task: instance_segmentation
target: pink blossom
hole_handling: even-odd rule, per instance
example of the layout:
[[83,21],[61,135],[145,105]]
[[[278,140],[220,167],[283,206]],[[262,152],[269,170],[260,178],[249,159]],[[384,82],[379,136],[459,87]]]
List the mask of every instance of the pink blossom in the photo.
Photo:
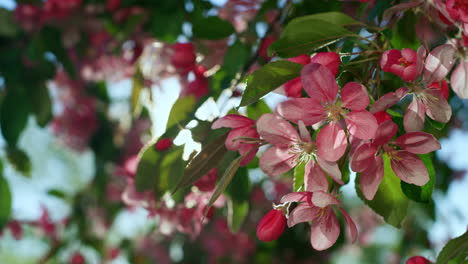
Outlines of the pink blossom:
[[451,18],[455,21],[460,21],[463,23],[468,23],[468,2],[465,0],[447,0],[445,1],[446,7],[446,9]]
[[214,187],[215,187],[216,181],[218,177],[218,172],[217,168],[212,168],[207,174],[202,177],[194,184],[200,191],[204,192],[208,192],[213,191]]
[[176,68],[178,72],[183,73],[181,74],[187,73],[192,70],[195,66],[196,55],[195,54],[195,48],[193,44],[191,43],[177,43],[173,45],[172,46],[172,52],[171,61],[172,65]]
[[7,225],[12,235],[15,240],[20,240],[23,236],[23,229],[20,222],[16,220],[11,220]]
[[390,72],[402,78],[406,82],[411,82],[415,80],[419,76],[420,72],[418,72],[419,63],[422,61],[418,61],[418,56],[414,50],[405,48],[400,51],[396,49],[389,50],[384,52],[381,59],[381,68],[386,72]]
[[347,147],[346,131],[342,127],[346,127],[350,135],[362,139],[369,139],[373,138],[377,128],[377,123],[374,116],[365,110],[369,103],[369,100],[366,88],[362,84],[355,82],[350,82],[345,85],[339,95],[339,88],[334,77],[328,68],[320,64],[312,63],[305,66],[302,70],[301,76],[304,87],[310,98],[299,98],[291,99],[278,105],[277,112],[285,118],[295,123],[302,121],[306,125],[311,125],[320,122],[326,122],[325,126],[321,129],[317,136],[317,141],[318,155],[322,158],[329,161],[336,161],[343,155]]
[[324,171],[340,184],[344,184],[341,180],[341,173],[336,163],[324,160],[317,152],[317,144],[311,140],[310,135],[305,126],[300,120],[299,125],[299,134],[290,123],[278,116],[273,114],[264,114],[257,120],[257,129],[260,136],[266,141],[274,145],[264,152],[260,158],[259,163],[260,168],[268,175],[275,176],[283,174],[302,162],[306,163],[305,186],[307,190],[317,189],[324,190],[328,189],[328,181],[325,175]]
[[273,209],[267,213],[260,221],[257,227],[256,233],[258,240],[265,242],[269,242],[277,239],[283,232],[286,225],[286,218],[283,214],[281,210]]
[[361,173],[360,181],[361,189],[366,199],[372,200],[379,186],[384,174],[384,163],[382,157],[384,153],[390,158],[392,169],[395,173],[402,181],[420,186],[426,184],[429,180],[429,176],[425,165],[416,154],[425,154],[440,149],[440,143],[435,139],[433,135],[423,132],[410,132],[403,135],[394,140],[390,140],[397,134],[398,126],[390,120],[380,123],[375,139],[371,142],[362,144],[356,149],[351,157],[350,165],[353,171]]
[[258,145],[246,142],[238,138],[245,137],[255,139],[259,138],[257,131],[254,126],[255,126],[255,121],[251,119],[244,116],[231,114],[220,118],[213,123],[211,129],[217,129],[223,127],[233,128],[229,133],[225,143],[226,148],[231,151],[238,151],[242,155],[246,155],[244,159],[241,162],[241,166],[245,166],[253,160],[255,156],[258,149]]
[[459,63],[459,64],[452,73],[451,78],[451,86],[453,90],[457,95],[459,97],[462,99],[468,99],[468,61],[463,61]]
[[312,221],[311,228],[310,241],[313,248],[317,250],[325,250],[332,246],[336,241],[340,233],[340,226],[333,208],[337,207],[344,217],[348,227],[348,232],[353,243],[357,238],[357,228],[354,222],[341,206],[341,202],[332,195],[323,191],[316,191],[314,192],[298,192],[288,194],[281,199],[281,203],[290,202],[299,202],[299,204],[290,214],[287,222],[289,228],[299,223]]
[[431,262],[427,259],[421,256],[416,256],[409,258],[406,262],[406,264],[430,264]]
[[73,254],[70,259],[70,264],[85,264],[86,262],[86,260],[82,254],[78,251],[74,253]]
[[271,44],[275,41],[276,41],[276,37],[272,36],[266,36],[262,41],[260,44],[259,49],[259,54],[262,58],[266,60],[270,60],[271,58],[268,54],[268,49]]

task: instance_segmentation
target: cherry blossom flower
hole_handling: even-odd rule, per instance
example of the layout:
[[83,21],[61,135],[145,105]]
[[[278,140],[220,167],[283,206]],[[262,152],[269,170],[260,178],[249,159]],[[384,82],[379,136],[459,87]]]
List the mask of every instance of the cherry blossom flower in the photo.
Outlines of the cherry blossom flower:
[[269,242],[277,239],[283,232],[286,225],[286,218],[280,209],[273,209],[267,213],[260,221],[257,227],[256,233],[258,240],[265,242]]
[[349,234],[353,243],[357,238],[357,228],[354,222],[351,218],[341,206],[341,202],[332,195],[323,191],[319,191],[311,192],[307,191],[305,192],[296,192],[285,195],[281,200],[282,203],[291,202],[299,202],[299,204],[289,215],[287,223],[289,228],[299,223],[312,221],[311,228],[310,241],[313,248],[317,250],[325,250],[331,247],[337,240],[340,233],[340,226],[334,210],[334,206],[338,208],[344,217],[347,224]]
[[195,54],[195,48],[193,44],[191,43],[177,43],[171,46],[172,50],[171,62],[173,66],[177,69],[178,72],[183,73],[181,74],[187,73],[192,70],[195,66],[196,55]]
[[352,170],[356,172],[361,172],[360,183],[361,189],[366,199],[372,200],[382,180],[384,173],[384,163],[382,155],[385,154],[390,158],[391,167],[394,172],[402,181],[420,186],[424,185],[429,181],[429,177],[426,166],[416,154],[425,154],[440,149],[440,143],[435,139],[433,135],[423,132],[410,132],[403,135],[394,140],[390,140],[397,134],[398,126],[393,122],[388,120],[380,124],[375,139],[371,142],[362,144],[356,149],[351,157],[350,165]]
[[216,181],[218,177],[218,172],[217,168],[212,168],[207,174],[202,177],[196,182],[193,184],[202,192],[208,192],[213,191],[214,188],[216,184]]
[[409,258],[406,262],[406,264],[430,264],[431,262],[427,259],[421,256],[416,256]]
[[341,173],[336,163],[327,161],[321,158],[317,151],[317,144],[311,140],[310,135],[302,121],[299,121],[299,134],[291,124],[279,116],[272,114],[264,114],[257,120],[257,131],[262,138],[273,145],[273,146],[264,152],[259,160],[259,166],[267,175],[276,176],[283,174],[302,162],[306,163],[305,174],[305,184],[307,189],[311,186],[318,189],[324,190],[328,189],[328,181],[325,175],[324,171],[340,184],[343,184],[341,177]]
[[402,78],[406,82],[411,82],[415,80],[419,76],[418,67],[419,69],[422,62],[418,59],[417,53],[411,49],[406,48],[401,50],[394,49],[385,51],[382,56],[381,63],[381,68],[386,72],[390,72]]
[[462,99],[468,99],[468,61],[464,61],[459,63],[459,64],[452,73],[451,76],[451,86],[453,90],[457,95],[459,97]]
[[249,143],[239,138],[244,137],[255,139],[259,138],[257,131],[254,127],[255,125],[255,121],[251,119],[244,116],[231,114],[220,118],[213,123],[211,128],[216,129],[224,127],[232,128],[227,137],[225,143],[226,148],[231,151],[238,151],[242,155],[246,155],[241,162],[240,165],[243,166],[247,165],[255,156],[258,149],[258,145]]
[[374,116],[365,110],[369,103],[369,98],[366,89],[362,84],[355,82],[350,82],[345,85],[339,95],[339,88],[331,72],[327,67],[317,63],[312,63],[305,66],[302,70],[301,76],[304,87],[310,98],[296,98],[283,102],[278,105],[277,112],[283,117],[295,123],[303,121],[305,125],[311,125],[320,122],[326,122],[325,126],[321,129],[317,136],[317,146],[319,156],[328,161],[336,161],[343,155],[347,147],[346,133],[342,127],[346,127],[350,135],[362,139],[369,139],[373,138],[377,128],[377,123]]

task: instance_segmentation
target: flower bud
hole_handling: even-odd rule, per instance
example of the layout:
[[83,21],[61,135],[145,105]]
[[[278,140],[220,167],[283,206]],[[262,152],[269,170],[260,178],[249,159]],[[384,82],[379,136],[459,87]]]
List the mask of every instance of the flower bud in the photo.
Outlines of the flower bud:
[[416,256],[409,258],[406,263],[407,264],[430,264],[431,262],[427,259],[421,256]]
[[155,149],[160,152],[168,150],[172,145],[173,144],[172,139],[168,138],[163,138],[159,140],[158,141],[155,145]]
[[276,209],[273,209],[267,213],[260,221],[257,227],[256,236],[257,234],[258,239],[264,242],[269,242],[275,240],[283,233],[286,223],[286,218],[281,211]]
[[81,253],[79,252],[75,252],[72,256],[70,260],[70,264],[84,264],[86,263],[85,259]]

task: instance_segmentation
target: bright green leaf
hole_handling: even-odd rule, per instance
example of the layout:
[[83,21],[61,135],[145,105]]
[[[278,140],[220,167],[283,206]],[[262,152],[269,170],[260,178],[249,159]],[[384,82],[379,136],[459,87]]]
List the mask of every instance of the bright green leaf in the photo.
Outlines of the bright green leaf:
[[197,102],[195,97],[193,96],[187,96],[183,97],[180,97],[175,103],[172,107],[168,120],[167,124],[167,128],[169,128],[185,120],[190,112],[194,111],[194,107],[196,103]]
[[373,200],[366,200],[360,189],[359,181],[360,173],[356,179],[356,190],[359,197],[372,209],[378,214],[382,216],[388,224],[390,224],[398,228],[401,226],[401,223],[406,216],[409,201],[402,191],[400,185],[400,179],[395,174],[391,168],[390,160],[386,154],[383,155],[384,165],[384,177]]
[[247,107],[247,116],[252,119],[256,120],[262,115],[266,113],[271,113],[271,110],[264,100],[260,100],[248,106]]
[[240,106],[246,106],[251,104],[257,101],[262,97],[280,86],[288,81],[298,77],[303,66],[300,64],[288,61],[276,61],[268,64],[248,76],[247,81],[247,86],[244,92]]
[[432,154],[426,154],[422,155],[418,155],[424,163],[427,169],[430,179],[425,185],[419,186],[411,184],[401,181],[401,186],[402,190],[407,197],[415,201],[419,202],[426,203],[432,200],[432,194],[435,184],[435,171],[434,167],[432,163]]
[[298,191],[302,188],[304,184],[305,170],[306,163],[304,162],[299,163],[294,169],[294,191]]
[[193,25],[192,30],[194,37],[202,39],[212,39],[212,40],[225,38],[229,36],[235,32],[234,28],[231,23],[216,16],[212,16],[208,17],[199,17],[195,18],[192,24]]
[[228,204],[228,223],[230,228],[233,233],[235,233],[239,231],[247,216],[249,211],[249,205],[248,201],[238,202],[229,199]]
[[442,250],[439,255],[437,259],[436,264],[447,264],[451,260],[457,259],[456,263],[467,263],[468,259],[468,231],[462,235],[449,241]]
[[133,78],[132,83],[132,89],[130,103],[131,112],[135,117],[139,115],[141,111],[140,96],[142,91],[144,87],[144,83],[143,76],[139,68],[138,68]]
[[17,86],[12,89],[7,90],[7,93],[2,103],[0,113],[0,123],[2,134],[3,136],[10,146],[15,146],[23,129],[26,127],[28,118],[29,110],[29,106],[27,97],[23,91],[22,87]]
[[2,229],[8,222],[10,217],[12,206],[12,198],[11,193],[8,182],[6,180],[0,172],[0,229]]

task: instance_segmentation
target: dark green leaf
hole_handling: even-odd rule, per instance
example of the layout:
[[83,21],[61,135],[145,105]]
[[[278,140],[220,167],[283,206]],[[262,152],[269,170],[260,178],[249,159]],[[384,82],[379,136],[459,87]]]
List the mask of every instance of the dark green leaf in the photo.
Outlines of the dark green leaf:
[[36,118],[36,121],[39,126],[44,127],[48,124],[52,117],[52,110],[51,99],[47,88],[44,84],[40,84],[32,89],[30,89],[31,95],[28,97],[31,101],[31,109]]
[[49,49],[48,51],[52,52],[56,57],[70,76],[74,78],[76,76],[76,72],[73,64],[69,57],[67,52],[62,42],[62,37],[61,33],[58,29],[47,26],[48,27],[43,27],[41,32],[44,39],[43,41],[48,45],[45,46]]
[[235,32],[234,27],[227,20],[223,20],[216,16],[212,16],[208,17],[198,17],[194,19],[192,28],[193,36],[197,38],[204,39],[212,39],[212,40],[225,38],[229,36]]
[[306,163],[304,162],[299,163],[294,169],[294,188],[293,190],[297,192],[298,191],[302,188],[304,184],[305,170]]
[[468,231],[462,235],[449,241],[442,250],[439,255],[437,259],[436,264],[447,264],[451,260],[455,260],[453,259],[459,260],[454,263],[467,263],[468,259]]
[[248,170],[245,168],[240,168],[237,172],[236,176],[226,190],[227,193],[231,198],[234,202],[240,203],[246,201],[248,201],[250,194],[250,181],[248,175]]
[[247,216],[249,211],[249,205],[248,201],[237,202],[229,199],[228,204],[228,222],[230,229],[233,233],[235,233],[239,231]]
[[303,66],[300,64],[288,61],[276,61],[268,64],[248,76],[247,81],[247,86],[244,92],[240,106],[246,106],[251,104],[257,101],[262,97],[280,86],[288,81],[298,77]]
[[392,33],[392,38],[389,40],[393,48],[398,49],[408,48],[412,49],[417,50],[420,45],[421,45],[416,35],[415,26],[419,18],[415,16],[413,12],[406,12],[403,18],[396,23],[393,28]]
[[425,185],[419,186],[411,184],[401,181],[401,186],[402,190],[407,197],[417,202],[427,203],[432,200],[432,194],[435,184],[435,171],[432,162],[432,154],[425,154],[421,155],[418,155],[424,163],[427,169],[430,179]]
[[409,201],[402,191],[400,185],[400,180],[391,169],[390,160],[386,154],[383,155],[384,165],[384,177],[373,200],[366,200],[361,191],[359,181],[360,174],[358,172],[358,176],[356,179],[356,190],[359,197],[372,209],[378,214],[382,216],[388,224],[390,224],[398,228],[401,226],[401,223],[406,216]]
[[224,143],[226,139],[228,134],[225,133],[207,144],[203,148],[190,162],[185,170],[182,178],[174,189],[173,193],[177,192],[180,188],[187,187],[192,185],[199,179],[209,172],[212,168],[216,167],[223,158],[227,151]]
[[193,96],[184,96],[186,97],[181,97],[176,101],[172,107],[168,120],[167,125],[166,127],[169,128],[187,119],[189,113],[195,110],[194,107],[197,101],[195,97]]
[[7,10],[2,8],[0,8],[0,36],[10,37],[14,37],[17,34],[18,30],[18,24],[14,22],[13,15],[12,17],[13,12]]
[[170,10],[158,10],[156,9],[152,17],[152,26],[151,30],[155,37],[160,40],[165,42],[174,43],[177,39],[177,38],[182,32],[182,25],[184,21],[184,14],[183,9],[179,8],[174,8]]
[[25,95],[23,90],[21,86],[17,86],[12,89],[7,90],[7,93],[2,103],[0,113],[0,123],[2,134],[3,136],[10,146],[15,146],[23,129],[24,129],[27,124],[28,117],[29,111],[29,105],[27,100],[27,96]]
[[135,186],[137,191],[141,192],[145,191],[152,190],[156,184],[157,180],[157,176],[161,157],[161,153],[155,150],[154,144],[149,144],[141,150],[139,154],[139,161],[135,178]]
[[235,43],[229,47],[224,57],[224,62],[223,67],[227,73],[231,76],[235,76],[244,66],[245,63],[249,56],[249,51],[247,46],[238,40]]
[[354,34],[343,26],[359,24],[360,23],[347,16],[338,12],[330,12],[301,17],[292,20],[286,27],[282,33],[280,39],[272,44],[269,48],[269,54],[277,53],[280,57],[292,57],[304,54],[308,54],[317,49],[332,44],[340,39]]
[[7,149],[7,157],[12,166],[18,171],[20,172],[25,176],[30,177],[31,171],[31,167],[32,167],[30,159],[24,151],[15,147],[8,146]]
[[8,222],[10,217],[12,206],[12,198],[11,193],[8,182],[6,180],[3,176],[1,172],[0,173],[0,231]]
[[54,189],[52,189],[48,191],[47,194],[61,199],[65,199],[67,195],[66,194],[66,193],[60,190]]

